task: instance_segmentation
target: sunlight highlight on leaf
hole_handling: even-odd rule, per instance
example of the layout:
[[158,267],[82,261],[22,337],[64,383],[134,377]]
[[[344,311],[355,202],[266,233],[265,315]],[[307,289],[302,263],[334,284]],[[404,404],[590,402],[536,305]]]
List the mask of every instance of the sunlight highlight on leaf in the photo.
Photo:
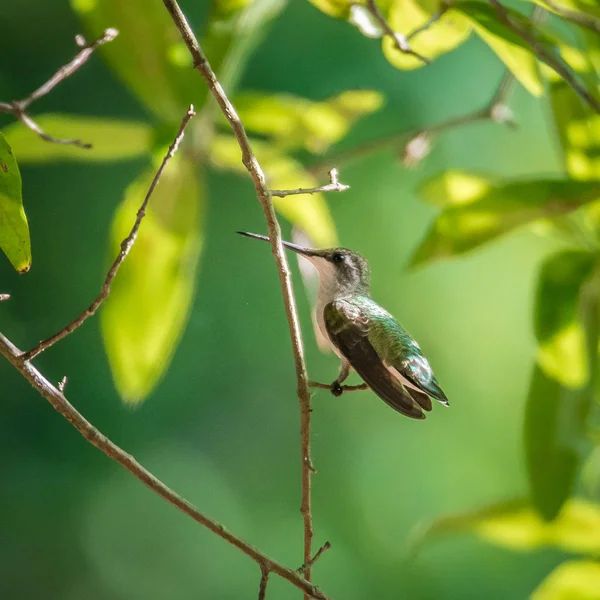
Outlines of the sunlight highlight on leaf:
[[426,203],[443,208],[456,205],[466,205],[479,199],[488,192],[492,185],[490,181],[480,176],[457,170],[448,170],[426,180],[418,188],[418,195]]
[[39,138],[36,134],[19,122],[12,123],[2,130],[19,157],[21,163],[39,163],[63,161],[94,162],[106,162],[127,160],[150,154],[152,142],[152,128],[146,123],[97,117],[51,114],[36,116],[36,121],[42,129],[57,137],[77,138],[94,146],[88,150],[71,145],[49,143]]
[[16,270],[21,273],[29,271],[31,264],[31,252],[29,228],[23,205],[22,194],[22,184],[19,168],[11,147],[4,136],[0,132],[0,247]]
[[[116,386],[125,402],[135,404],[144,400],[165,372],[186,324],[194,293],[198,260],[202,246],[203,192],[193,165],[176,156],[168,165],[152,197],[136,243],[114,282],[112,291],[101,312],[102,331],[105,345]],[[154,174],[154,169],[145,173],[127,188],[124,200],[116,212],[111,238],[111,255],[117,252],[122,239],[128,234],[138,209]]]
[[571,560],[561,564],[536,588],[529,600],[598,600],[600,596],[600,565],[597,561],[581,560]]

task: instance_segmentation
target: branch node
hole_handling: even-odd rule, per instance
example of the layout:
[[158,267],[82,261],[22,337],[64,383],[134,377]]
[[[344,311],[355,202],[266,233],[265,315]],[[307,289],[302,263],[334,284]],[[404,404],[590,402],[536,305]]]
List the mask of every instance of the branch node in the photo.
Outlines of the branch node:
[[0,302],[6,301],[10,299],[10,294],[3,293],[5,294],[0,294]]
[[58,384],[57,386],[59,391],[62,393],[64,393],[65,388],[68,382],[68,379],[66,374]]
[[318,550],[308,563],[304,564],[296,570],[299,574],[303,574],[306,569],[313,566],[322,555],[326,551],[332,547],[329,541],[326,541]]
[[266,594],[267,585],[270,572],[268,568],[264,564],[260,564],[261,572],[261,577],[259,587],[258,600],[265,600]]

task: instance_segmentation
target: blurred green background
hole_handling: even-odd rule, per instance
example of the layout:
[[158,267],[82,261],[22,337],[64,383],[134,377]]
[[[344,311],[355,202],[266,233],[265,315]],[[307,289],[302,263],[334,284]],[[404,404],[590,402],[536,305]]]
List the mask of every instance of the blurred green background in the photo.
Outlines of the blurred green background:
[[[541,259],[555,247],[549,241],[523,230],[462,258],[407,273],[405,266],[436,212],[417,201],[413,191],[422,179],[449,166],[513,177],[558,172],[555,141],[546,121],[547,106],[518,87],[510,101],[521,127],[514,131],[492,123],[470,125],[441,136],[430,156],[414,171],[402,167],[393,152],[380,152],[342,169],[341,178],[352,189],[327,197],[342,244],[362,252],[372,263],[374,297],[400,319],[422,346],[451,402],[449,410],[436,405],[425,422],[413,422],[393,412],[369,391],[336,398],[320,390],[313,400],[314,515],[317,547],[328,539],[333,547],[314,568],[314,581],[335,599],[525,599],[564,556],[552,549],[521,556],[468,535],[447,538],[429,547],[411,564],[403,560],[407,535],[416,523],[527,492],[521,445],[523,407],[535,348],[531,322],[535,273]],[[95,425],[198,507],[285,564],[298,567],[302,561],[300,494],[299,415],[291,348],[274,264],[267,247],[234,236],[235,229],[265,232],[264,220],[250,182],[233,175],[210,172],[205,246],[192,314],[169,371],[148,400],[134,411],[122,404],[114,388],[96,318],[36,361],[50,380],[69,376],[68,397]],[[5,362],[0,362],[0,599],[83,600],[233,599],[255,597],[260,573],[255,563],[163,502],[86,442]],[[486,104],[504,71],[500,61],[476,38],[418,72],[399,72],[385,60],[379,44],[301,1],[289,4],[247,66],[240,89],[292,93],[319,100],[351,88],[380,89],[388,100],[384,109],[358,123],[343,144],[347,148],[364,139],[431,124]],[[62,327],[93,299],[104,276],[111,219],[125,188],[145,164],[142,160],[116,164],[22,165],[24,200],[32,233],[33,267],[27,276],[18,276],[5,259],[0,260],[0,290],[13,296],[0,306],[1,330],[22,349]],[[25,0],[0,7],[0,100],[24,97],[74,54],[73,36],[82,29],[64,0]],[[147,113],[117,80],[98,55],[35,107],[35,111],[148,119]],[[305,293],[293,264],[311,378],[329,383],[337,374],[337,360],[316,350]],[[300,592],[272,576],[268,598],[299,598]],[[199,27],[206,8],[197,2],[181,2],[192,23]]]

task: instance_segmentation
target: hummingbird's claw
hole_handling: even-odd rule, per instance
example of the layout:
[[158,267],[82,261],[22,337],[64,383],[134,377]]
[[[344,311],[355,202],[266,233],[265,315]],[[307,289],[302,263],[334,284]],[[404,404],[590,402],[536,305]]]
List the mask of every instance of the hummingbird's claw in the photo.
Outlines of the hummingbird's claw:
[[339,382],[336,379],[331,385],[330,392],[336,397],[338,397],[342,395],[343,391],[343,389]]

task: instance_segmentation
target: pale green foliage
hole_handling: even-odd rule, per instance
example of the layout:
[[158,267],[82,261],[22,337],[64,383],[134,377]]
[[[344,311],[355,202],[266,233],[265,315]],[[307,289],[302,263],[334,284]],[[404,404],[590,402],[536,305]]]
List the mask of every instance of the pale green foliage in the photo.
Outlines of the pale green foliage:
[[572,560],[561,564],[541,583],[531,596],[531,600],[597,600],[600,596],[600,565],[597,561],[585,560]]
[[94,162],[122,161],[150,154],[153,134],[152,129],[145,123],[104,118],[54,114],[36,115],[36,121],[42,129],[57,137],[68,138],[76,137],[86,143],[92,144],[92,148],[85,150],[73,145],[47,143],[20,122],[15,122],[5,127],[3,131],[21,163],[41,163],[63,161]]
[[17,271],[24,272],[29,270],[31,263],[31,250],[28,224],[23,205],[21,175],[11,147],[4,136],[0,132],[0,247]]
[[455,169],[451,169],[443,172],[427,180],[419,186],[418,191],[419,197],[426,203],[443,208],[469,204],[483,197],[489,191],[492,185],[488,178]]
[[[102,331],[115,383],[124,400],[132,404],[142,401],[164,373],[186,325],[194,292],[198,259],[202,245],[203,193],[194,168],[187,160],[177,156],[168,165],[152,197],[136,243],[114,282],[112,291],[101,312]],[[111,255],[117,254],[121,242],[128,234],[154,173],[151,168],[127,188],[123,202],[116,213],[111,234]]]
[[248,92],[238,95],[235,102],[238,112],[248,131],[267,136],[282,150],[289,150],[302,148],[314,153],[323,152],[346,135],[355,121],[362,116],[378,110],[383,105],[383,97],[378,92],[367,90],[345,91],[337,96],[321,102],[312,101],[292,95],[280,94],[268,94]]
[[[415,266],[431,261],[467,252],[499,236],[538,219],[566,214],[600,197],[600,182],[581,182],[567,179],[561,180],[544,179],[492,185],[486,186],[479,180],[476,194],[472,192],[472,180],[465,176],[464,183],[465,192],[459,184],[445,190],[454,195],[438,202],[445,206],[412,258],[411,264]],[[466,204],[460,202],[465,193],[470,201]]]
[[[331,215],[322,193],[316,193],[311,195],[288,196],[287,198],[273,198],[274,207],[289,221],[303,230],[318,247],[331,247],[337,245],[337,234]],[[267,143],[253,142],[253,148],[273,189],[313,188],[319,185],[318,181],[303,169],[302,165],[292,158],[276,150]],[[241,161],[240,149],[233,137],[223,135],[216,137],[211,146],[210,162],[217,168],[230,170],[242,174],[248,174]]]

